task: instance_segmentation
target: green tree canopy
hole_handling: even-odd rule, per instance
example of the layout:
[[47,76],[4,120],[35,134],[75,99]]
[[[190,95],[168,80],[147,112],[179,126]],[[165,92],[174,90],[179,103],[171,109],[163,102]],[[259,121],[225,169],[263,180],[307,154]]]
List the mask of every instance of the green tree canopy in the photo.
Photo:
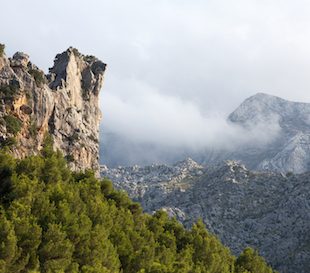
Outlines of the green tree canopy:
[[237,259],[232,255],[228,248],[224,247],[216,237],[208,232],[202,222],[198,221],[190,230],[185,229],[176,219],[171,219],[164,211],[159,211],[152,215],[144,214],[140,205],[131,201],[125,193],[114,189],[111,182],[107,179],[97,180],[92,171],[73,173],[67,168],[65,161],[60,152],[53,152],[52,143],[48,138],[41,155],[28,157],[22,160],[16,159],[0,150],[0,272],[89,272],[160,273],[196,273],[201,272],[216,273],[235,272],[268,273],[273,271],[253,249],[246,249]]

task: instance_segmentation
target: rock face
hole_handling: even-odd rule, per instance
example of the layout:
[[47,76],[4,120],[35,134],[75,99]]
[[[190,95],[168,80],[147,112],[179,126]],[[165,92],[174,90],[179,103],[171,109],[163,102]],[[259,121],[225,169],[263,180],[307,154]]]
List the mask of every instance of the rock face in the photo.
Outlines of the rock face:
[[278,135],[265,145],[256,146],[252,143],[248,145],[229,153],[214,151],[207,152],[204,156],[203,162],[208,164],[229,159],[239,160],[251,169],[266,170],[270,170],[287,173],[286,172],[302,173],[310,170],[310,104],[287,101],[277,97],[261,93],[258,93],[244,101],[227,119],[235,125],[251,130],[259,124],[263,124],[267,126],[261,126],[261,130],[272,130],[272,128],[279,128]]
[[70,48],[64,52],[56,56],[53,67],[49,70],[49,74],[44,75],[43,71],[39,69],[29,61],[29,56],[18,51],[12,58],[7,58],[4,53],[0,58],[0,98],[1,102],[0,117],[0,146],[7,146],[17,158],[21,158],[31,154],[37,154],[42,147],[43,141],[46,135],[50,135],[54,139],[54,149],[60,149],[67,158],[70,166],[74,170],[82,170],[88,168],[98,170],[99,146],[99,124],[101,113],[98,104],[98,95],[103,83],[103,77],[106,65],[93,56],[85,56],[81,54],[74,48]]
[[218,235],[222,242],[228,246],[237,254],[246,246],[251,246],[259,250],[261,254],[280,272],[309,272],[310,260],[310,174],[291,174],[287,176],[270,172],[251,172],[245,166],[233,161],[226,161],[212,167],[204,167],[189,159],[171,166],[163,165],[124,167],[112,169],[102,166],[101,175],[105,177],[109,177],[117,188],[126,190],[132,198],[140,202],[145,210],[149,212],[162,208],[188,226],[199,218],[203,219],[209,230]]

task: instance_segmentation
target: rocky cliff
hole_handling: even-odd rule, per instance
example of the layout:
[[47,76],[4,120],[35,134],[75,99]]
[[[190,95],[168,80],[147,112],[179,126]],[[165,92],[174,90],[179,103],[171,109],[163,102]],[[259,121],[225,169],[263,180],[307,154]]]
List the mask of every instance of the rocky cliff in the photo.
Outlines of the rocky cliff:
[[310,174],[291,174],[285,175],[269,172],[257,172],[249,171],[245,166],[233,161],[226,161],[214,166],[205,167],[198,164],[191,159],[172,165],[155,165],[142,167],[136,166],[110,169],[105,166],[101,166],[101,175],[110,178],[118,189],[125,189],[131,197],[140,202],[146,211],[151,212],[161,208],[167,211],[171,216],[175,216],[186,225],[190,225],[199,218],[203,219],[209,230],[218,235],[222,242],[228,246],[238,255],[245,246],[251,246],[259,250],[260,254],[276,269],[283,273],[288,272],[293,273],[297,272],[304,273],[309,272],[310,264]]
[[0,98],[1,102],[0,115],[0,146],[6,146],[17,158],[22,158],[28,155],[38,153],[42,147],[44,139],[47,135],[52,137],[55,149],[61,150],[68,160],[71,168],[75,170],[82,170],[88,168],[98,170],[99,146],[99,124],[101,113],[98,104],[98,95],[103,83],[103,77],[106,65],[93,56],[84,56],[72,47],[55,57],[53,66],[47,75],[40,69],[30,62],[28,55],[18,52],[11,58],[7,58],[4,52],[0,52]]

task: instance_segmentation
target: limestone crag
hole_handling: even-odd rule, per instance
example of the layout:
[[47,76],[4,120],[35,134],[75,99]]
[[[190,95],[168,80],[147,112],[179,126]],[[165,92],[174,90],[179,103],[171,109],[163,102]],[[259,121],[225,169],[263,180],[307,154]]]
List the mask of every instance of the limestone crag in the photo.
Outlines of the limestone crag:
[[45,135],[50,135],[53,139],[55,149],[61,150],[68,160],[70,167],[74,170],[80,170],[91,168],[95,170],[99,169],[98,161],[99,157],[99,125],[101,114],[98,104],[98,95],[103,83],[103,77],[106,65],[93,56],[84,56],[72,47],[56,56],[53,66],[47,75],[41,70],[31,63],[28,55],[18,52],[11,58],[7,58],[4,53],[0,58],[0,98],[1,102],[0,117],[0,146],[7,146],[16,157],[21,158],[31,154],[36,154],[41,150]]
[[210,231],[219,236],[222,242],[228,246],[237,254],[248,245],[257,249],[273,267],[283,273],[308,273],[310,265],[310,173],[294,174],[290,173],[286,175],[270,172],[256,172],[250,171],[243,165],[235,161],[227,161],[211,166],[202,166],[189,159],[171,166],[163,165],[124,167],[110,169],[105,166],[101,167],[101,175],[112,180],[116,188],[128,191],[130,197],[141,203],[143,208],[149,213],[162,208],[171,216],[175,216],[188,227],[199,218],[202,218]]

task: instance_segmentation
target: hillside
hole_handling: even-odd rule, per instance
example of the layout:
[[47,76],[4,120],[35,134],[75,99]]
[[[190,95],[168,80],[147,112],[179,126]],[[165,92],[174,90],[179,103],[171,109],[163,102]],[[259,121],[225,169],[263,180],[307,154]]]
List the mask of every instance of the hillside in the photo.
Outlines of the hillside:
[[270,264],[280,272],[301,273],[307,273],[310,266],[310,216],[309,212],[310,204],[310,177],[309,173],[294,175],[290,173],[285,175],[269,172],[257,172],[249,171],[245,166],[233,161],[223,162],[217,165],[204,167],[190,159],[171,165],[160,165],[124,167],[110,169],[105,166],[101,167],[101,176],[111,178],[116,188],[126,190],[131,198],[140,202],[145,211],[152,212],[161,208],[165,210],[170,216],[175,216],[188,227],[198,219],[202,218],[207,227],[212,233],[216,234],[223,243],[231,248],[235,254],[239,254],[247,245],[258,249]]

